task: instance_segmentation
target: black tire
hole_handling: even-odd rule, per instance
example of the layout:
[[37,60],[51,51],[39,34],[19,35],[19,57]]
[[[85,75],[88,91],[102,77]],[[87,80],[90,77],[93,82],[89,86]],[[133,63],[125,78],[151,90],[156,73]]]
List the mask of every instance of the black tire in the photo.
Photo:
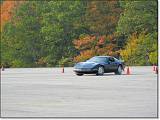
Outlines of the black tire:
[[123,70],[123,69],[121,65],[119,65],[116,72],[114,73],[117,75],[121,75]]
[[77,76],[82,76],[84,74],[80,73],[76,73]]
[[97,71],[96,75],[103,75],[104,73],[104,67],[103,66],[99,66],[98,69],[98,73]]

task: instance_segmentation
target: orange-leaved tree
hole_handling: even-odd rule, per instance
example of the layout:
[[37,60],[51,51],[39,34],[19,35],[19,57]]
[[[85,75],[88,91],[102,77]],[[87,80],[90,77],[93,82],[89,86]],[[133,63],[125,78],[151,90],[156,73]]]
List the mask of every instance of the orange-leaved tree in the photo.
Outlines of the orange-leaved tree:
[[89,33],[86,33],[90,35],[84,35],[79,37],[79,39],[74,40],[74,44],[76,49],[79,51],[79,55],[77,55],[74,59],[76,62],[83,61],[93,56],[98,55],[114,55],[117,50],[117,43],[116,34],[114,34],[116,29],[116,26],[118,23],[119,18],[122,11],[119,1],[109,1],[104,0],[100,1],[88,1],[87,3],[86,12],[84,16],[84,26],[88,29]]
[[96,36],[92,35],[81,35],[79,38],[79,39],[74,40],[73,43],[74,44],[76,49],[80,51],[80,54],[74,58],[74,61],[78,62],[79,61],[83,61],[87,59],[88,59],[96,54],[95,45],[97,44],[97,40]]
[[80,54],[75,57],[74,56],[74,60],[75,62],[84,61],[94,56],[99,55],[113,55],[115,54],[115,50],[116,46],[115,38],[114,34],[112,35],[104,36],[106,35],[101,36],[89,35],[84,35],[80,36],[80,38],[73,41],[73,45],[74,44],[76,49],[79,50]]
[[1,24],[0,22],[1,29],[1,31],[3,27],[6,22],[10,20],[13,14],[14,9],[18,7],[18,6],[24,2],[24,0],[18,1],[6,1],[8,0],[4,1],[3,2],[1,5],[1,12],[0,10],[1,14]]

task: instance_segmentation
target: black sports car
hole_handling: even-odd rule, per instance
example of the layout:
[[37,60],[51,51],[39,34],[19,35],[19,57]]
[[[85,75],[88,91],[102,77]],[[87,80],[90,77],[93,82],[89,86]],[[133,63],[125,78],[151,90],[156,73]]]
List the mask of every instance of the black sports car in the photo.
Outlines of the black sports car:
[[122,74],[122,70],[123,72],[125,65],[124,67],[124,62],[115,58],[111,56],[97,56],[93,57],[85,62],[80,62],[76,64],[75,63],[74,69],[74,73],[75,71],[76,75],[80,76],[84,74],[91,74],[95,73],[97,75],[103,75],[104,73],[115,72],[115,74],[120,75]]

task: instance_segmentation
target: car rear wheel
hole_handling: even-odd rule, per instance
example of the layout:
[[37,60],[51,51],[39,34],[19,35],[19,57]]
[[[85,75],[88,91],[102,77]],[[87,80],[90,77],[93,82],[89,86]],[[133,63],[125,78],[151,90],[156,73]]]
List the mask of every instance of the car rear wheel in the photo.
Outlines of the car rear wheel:
[[98,69],[98,71],[96,75],[103,75],[104,73],[104,67],[103,66],[99,66]]
[[84,75],[81,73],[76,73],[76,75],[80,76]]
[[114,73],[117,75],[121,75],[123,70],[122,66],[118,66],[118,68],[116,72]]

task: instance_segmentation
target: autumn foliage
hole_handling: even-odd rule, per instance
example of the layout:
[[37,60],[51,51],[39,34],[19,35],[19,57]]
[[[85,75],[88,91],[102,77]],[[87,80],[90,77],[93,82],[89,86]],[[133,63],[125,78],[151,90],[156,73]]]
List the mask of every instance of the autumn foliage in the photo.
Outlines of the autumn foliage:
[[74,44],[76,49],[78,49],[80,52],[80,54],[74,58],[74,60],[75,62],[84,61],[96,55],[114,55],[115,52],[114,49],[116,46],[116,44],[114,42],[114,37],[116,37],[112,35],[100,36],[96,37],[95,35],[86,35],[82,36],[78,39],[73,41]]
[[69,66],[73,66],[77,62],[84,61],[94,56],[104,55],[105,56],[113,56],[119,59],[125,60],[125,63],[129,65],[145,65],[156,64],[158,59],[157,46],[157,16],[158,18],[157,9],[158,5],[156,1],[149,1],[109,0],[70,0],[61,0],[57,1],[51,0],[37,0],[32,1],[16,0],[2,0],[1,3],[1,44],[1,65],[8,67],[38,67]]
[[131,64],[138,65],[149,64],[149,62],[153,64],[156,64],[157,62],[157,34],[147,34],[144,32],[140,34],[134,33],[130,36],[127,42],[127,45],[124,47],[126,48],[119,51],[122,57],[126,62],[127,60],[126,64]]
[[75,40],[74,41],[75,48],[81,53],[73,59],[77,62],[82,61],[83,61],[93,56],[98,55],[112,55],[116,54],[117,45],[116,44],[116,38],[115,29],[119,19],[120,15],[120,14],[122,11],[121,7],[119,7],[119,2],[117,1],[109,1],[104,0],[100,1],[92,1],[88,2],[86,14],[85,13],[86,17],[85,22],[92,34],[91,34],[84,36],[80,36],[79,39]]
[[114,32],[115,30],[115,28],[118,22],[120,15],[122,11],[122,10],[119,6],[119,1],[117,0],[99,0],[101,1],[96,0],[94,1],[90,1],[87,6],[87,9],[85,22],[88,22],[89,29],[92,31],[101,35],[110,34]]
[[138,46],[137,45],[139,41],[138,40],[138,35],[135,33],[131,35],[126,46],[124,50],[120,50],[120,53],[124,60],[127,61],[131,58],[134,53],[135,55],[136,50]]
[[20,1],[3,1],[3,3],[1,5],[1,21],[0,26],[1,24],[1,30],[2,28],[6,22],[10,20],[13,14],[14,9],[18,7],[18,6],[24,2],[24,0]]

